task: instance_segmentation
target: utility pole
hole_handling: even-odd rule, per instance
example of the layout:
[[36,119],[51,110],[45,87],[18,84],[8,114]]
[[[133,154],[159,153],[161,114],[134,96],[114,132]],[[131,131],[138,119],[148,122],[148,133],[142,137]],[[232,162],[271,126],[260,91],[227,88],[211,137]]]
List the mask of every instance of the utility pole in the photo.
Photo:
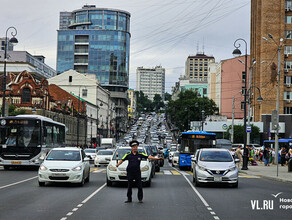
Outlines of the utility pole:
[[235,117],[234,113],[235,109],[234,111],[235,103],[235,96],[233,96],[233,100],[232,111],[232,128],[231,141],[233,145],[234,139],[234,117]]

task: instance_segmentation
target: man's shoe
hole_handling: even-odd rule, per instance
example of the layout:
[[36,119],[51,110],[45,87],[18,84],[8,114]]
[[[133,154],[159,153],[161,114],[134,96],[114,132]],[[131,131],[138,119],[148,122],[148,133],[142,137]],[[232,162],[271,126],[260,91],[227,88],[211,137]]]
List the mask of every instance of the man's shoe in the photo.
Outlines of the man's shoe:
[[139,200],[139,203],[143,203],[143,201],[141,200]]
[[133,201],[129,200],[126,200],[125,203],[131,203]]

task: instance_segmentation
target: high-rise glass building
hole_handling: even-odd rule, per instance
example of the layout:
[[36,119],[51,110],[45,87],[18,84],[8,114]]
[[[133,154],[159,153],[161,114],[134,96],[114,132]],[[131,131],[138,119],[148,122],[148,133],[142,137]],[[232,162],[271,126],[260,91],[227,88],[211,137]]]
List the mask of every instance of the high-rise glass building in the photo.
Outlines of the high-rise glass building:
[[74,69],[80,73],[84,73],[95,74],[101,85],[110,91],[112,96],[115,100],[117,116],[123,118],[127,118],[127,108],[128,102],[127,91],[129,83],[129,58],[130,32],[130,13],[120,10],[112,9],[98,8],[94,5],[86,5],[80,9],[70,12],[61,12],[60,17],[58,35],[57,64],[57,75],[70,69]]

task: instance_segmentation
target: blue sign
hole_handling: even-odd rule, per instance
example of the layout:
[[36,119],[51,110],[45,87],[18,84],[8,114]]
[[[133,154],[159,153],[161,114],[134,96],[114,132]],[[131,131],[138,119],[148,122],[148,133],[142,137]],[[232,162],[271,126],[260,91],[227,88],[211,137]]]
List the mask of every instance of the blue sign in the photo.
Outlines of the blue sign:
[[246,128],[246,132],[251,133],[251,125],[247,125]]

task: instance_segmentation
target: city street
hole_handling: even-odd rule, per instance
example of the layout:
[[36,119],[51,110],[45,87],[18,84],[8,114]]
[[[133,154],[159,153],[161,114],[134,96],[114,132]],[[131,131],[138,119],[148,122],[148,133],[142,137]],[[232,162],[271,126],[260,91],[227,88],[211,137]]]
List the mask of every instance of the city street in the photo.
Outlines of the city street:
[[[112,187],[106,187],[105,182],[105,167],[91,168],[90,182],[81,187],[71,184],[49,184],[44,187],[39,187],[37,180],[37,171],[32,169],[12,169],[7,171],[0,167],[0,188],[1,192],[0,219],[54,219],[58,220],[73,219],[152,219],[252,219],[290,219],[292,200],[291,184],[261,178],[240,173],[239,188],[233,188],[226,186],[213,186],[193,187],[191,171],[181,171],[172,167],[166,162],[164,166],[152,180],[152,187],[144,187],[144,203],[140,204],[136,197],[137,189],[133,189],[133,203],[125,204],[127,184],[116,184]],[[279,203],[279,198],[291,199],[285,203]],[[290,209],[285,210],[279,205],[287,205]],[[280,191],[281,194],[274,198]],[[267,201],[268,206],[264,205]]]

